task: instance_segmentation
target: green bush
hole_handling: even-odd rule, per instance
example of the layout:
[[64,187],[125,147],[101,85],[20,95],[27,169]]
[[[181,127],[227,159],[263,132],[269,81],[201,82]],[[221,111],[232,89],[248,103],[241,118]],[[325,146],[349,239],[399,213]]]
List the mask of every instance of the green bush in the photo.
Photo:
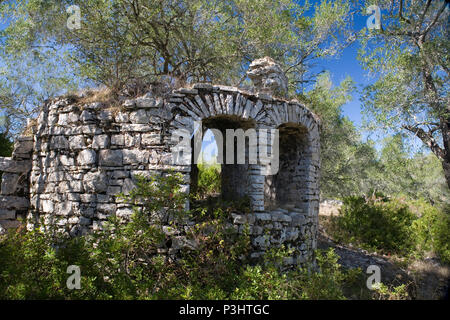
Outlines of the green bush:
[[363,197],[352,196],[344,198],[339,217],[335,220],[335,224],[332,232],[334,237],[339,241],[357,244],[362,247],[372,250],[378,250],[386,253],[409,254],[415,248],[416,240],[412,231],[412,226],[417,217],[412,213],[407,204],[400,200],[396,199],[388,199],[380,196],[367,199]]
[[413,224],[413,231],[417,240],[418,246],[417,250],[419,255],[427,251],[433,251],[439,256],[442,261],[448,264],[450,263],[450,212],[445,212],[436,207],[433,206],[423,200],[417,200],[409,202],[412,209],[419,217]]
[[197,191],[200,198],[204,198],[209,195],[212,195],[220,193],[221,187],[221,168],[219,164],[208,165],[201,163],[197,165],[199,170],[198,177],[198,187]]
[[[110,286],[102,277],[101,262],[92,257],[84,237],[70,239],[61,234],[53,235],[48,229],[45,233],[38,229],[27,231],[22,228],[15,232],[10,232],[7,236],[0,240],[0,299],[96,299],[110,298],[108,287]],[[82,266],[82,290],[69,290],[66,286],[66,281],[69,276],[66,272],[69,265],[77,265]]]
[[0,133],[0,156],[7,157],[11,156],[12,152],[13,152],[14,144],[6,135],[5,133]]
[[450,262],[450,213],[446,213],[422,199],[416,200],[406,200],[402,198],[389,199],[380,195],[368,199],[354,196],[345,198],[339,216],[333,218],[330,230],[333,237],[338,241],[346,243],[353,243],[370,250],[376,250],[386,253],[393,253],[405,256],[423,257],[428,252],[435,252],[445,264]]
[[[341,266],[337,263],[338,257],[334,252],[332,248],[326,251],[317,250],[316,255],[319,272],[310,270],[306,268],[282,272],[277,267],[278,263],[270,259],[271,262],[262,265],[251,266],[247,265],[242,271],[239,277],[238,285],[231,295],[231,299],[262,300],[299,299],[304,300],[311,299],[315,300],[324,299],[345,299],[343,289],[347,280],[352,276],[350,272],[345,272],[341,270]],[[284,250],[275,250],[281,259],[285,253]]]
[[[181,176],[170,175],[148,179],[138,176],[137,188],[128,195],[120,196],[123,200],[136,205],[133,215],[128,223],[124,223],[117,217],[113,216],[103,225],[103,229],[81,237],[71,238],[52,224],[43,232],[39,229],[28,231],[21,229],[0,239],[0,299],[341,299],[345,297],[342,292],[347,276],[337,263],[337,256],[331,251],[317,254],[319,273],[310,268],[281,271],[280,262],[286,253],[282,248],[269,251],[263,265],[251,265],[246,258],[251,247],[248,226],[241,235],[228,225],[229,212],[219,209],[207,218],[187,213],[182,209],[187,198],[180,188]],[[186,237],[197,245],[197,250],[184,250],[175,260],[169,253],[173,237],[164,232],[163,225],[170,225],[175,234],[185,232]],[[69,290],[65,285],[69,276],[66,272],[69,265],[78,265],[81,271],[81,289]],[[181,224],[187,216],[195,222],[194,226],[186,231]]]

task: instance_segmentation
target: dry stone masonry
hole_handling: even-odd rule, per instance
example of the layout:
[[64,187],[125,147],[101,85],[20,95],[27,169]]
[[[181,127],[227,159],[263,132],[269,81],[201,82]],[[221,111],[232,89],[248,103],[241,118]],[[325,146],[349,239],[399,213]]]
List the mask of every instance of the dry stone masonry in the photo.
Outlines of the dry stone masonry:
[[[284,244],[294,249],[293,255],[286,260],[286,264],[302,264],[312,259],[312,252],[317,246],[320,159],[319,120],[311,111],[297,101],[274,97],[287,93],[287,80],[280,67],[269,57],[252,62],[248,75],[255,82],[256,92],[251,93],[232,87],[202,83],[196,84],[191,88],[182,88],[163,95],[151,91],[143,96],[125,101],[118,107],[99,102],[82,104],[69,97],[53,99],[45,103],[33,129],[33,137],[22,137],[17,140],[12,158],[0,158],[0,170],[2,174],[0,206],[0,225],[4,228],[17,227],[17,218],[25,217],[46,223],[54,221],[75,237],[100,228],[111,214],[127,220],[132,212],[131,206],[114,197],[120,192],[129,192],[134,186],[134,177],[138,174],[146,176],[166,173],[170,170],[181,173],[185,182],[183,189],[188,193],[196,183],[198,169],[196,164],[180,165],[173,162],[172,155],[175,144],[171,136],[176,130],[184,129],[194,133],[194,121],[202,121],[204,132],[207,128],[279,129],[279,171],[274,175],[263,175],[262,164],[222,164],[222,195],[229,198],[246,195],[250,198],[252,210],[250,214],[233,213],[231,221],[239,231],[248,222],[252,238],[253,257],[257,258],[270,246]],[[173,250],[196,245],[180,235],[174,235]]]

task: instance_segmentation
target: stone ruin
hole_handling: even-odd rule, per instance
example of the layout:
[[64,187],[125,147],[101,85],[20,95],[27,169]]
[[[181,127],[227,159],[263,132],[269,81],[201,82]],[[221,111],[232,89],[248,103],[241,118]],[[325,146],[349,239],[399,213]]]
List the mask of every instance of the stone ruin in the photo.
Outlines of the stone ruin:
[[[16,140],[12,157],[0,158],[0,170],[2,174],[0,202],[0,225],[4,229],[20,226],[19,217],[48,223],[57,216],[56,223],[73,236],[82,235],[101,228],[103,222],[112,214],[127,220],[132,213],[132,208],[115,197],[120,192],[129,192],[134,186],[134,175],[139,174],[146,176],[165,173],[171,170],[181,173],[185,182],[184,189],[188,193],[196,183],[198,170],[193,161],[186,165],[174,164],[172,156],[176,142],[171,138],[175,130],[182,129],[194,133],[194,121],[202,121],[204,132],[209,128],[279,129],[279,171],[273,175],[262,175],[264,164],[222,164],[222,197],[231,199],[247,194],[251,203],[251,214],[234,213],[230,222],[240,231],[248,222],[252,241],[252,257],[257,258],[269,247],[284,244],[294,249],[293,255],[285,260],[286,264],[302,264],[313,259],[313,251],[317,245],[320,164],[319,119],[307,108],[295,100],[289,101],[283,98],[287,91],[287,79],[280,67],[270,57],[253,61],[247,74],[255,84],[255,92],[251,93],[234,87],[202,83],[172,91],[166,96],[151,91],[142,96],[127,100],[120,106],[113,107],[101,102],[81,104],[70,97],[61,97],[45,102],[32,130],[32,136],[21,136]],[[182,235],[175,235],[172,242],[173,250],[180,250],[189,243]]]

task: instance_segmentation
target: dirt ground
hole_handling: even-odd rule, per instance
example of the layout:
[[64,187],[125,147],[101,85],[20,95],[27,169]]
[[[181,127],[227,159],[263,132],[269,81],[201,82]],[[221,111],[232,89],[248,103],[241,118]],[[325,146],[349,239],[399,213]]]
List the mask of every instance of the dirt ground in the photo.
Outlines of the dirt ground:
[[[370,253],[365,250],[347,245],[342,245],[334,242],[330,235],[327,234],[326,229],[328,223],[332,216],[337,215],[340,203],[321,205],[319,216],[319,234],[318,249],[324,249],[333,248],[340,258],[339,263],[346,269],[351,269],[360,268],[365,273],[369,265],[376,265],[380,267],[381,273],[381,282],[394,286],[405,284],[411,299],[429,300],[444,299],[448,299],[448,295],[450,280],[450,267],[441,264],[439,260],[435,258],[414,261],[406,266],[402,263],[397,262],[395,257],[390,257],[374,253]],[[356,296],[352,298],[359,299]]]

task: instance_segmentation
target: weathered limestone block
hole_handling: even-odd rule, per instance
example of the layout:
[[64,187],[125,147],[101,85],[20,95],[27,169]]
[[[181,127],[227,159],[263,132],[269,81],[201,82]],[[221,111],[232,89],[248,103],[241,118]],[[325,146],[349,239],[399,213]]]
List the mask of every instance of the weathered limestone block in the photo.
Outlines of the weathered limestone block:
[[59,183],[57,191],[62,194],[71,193],[73,192],[78,193],[83,192],[83,185],[81,181],[75,181],[71,180],[73,181],[63,181]]
[[120,186],[108,186],[107,191],[106,190],[107,195],[111,196],[115,196],[122,192],[122,187]]
[[150,125],[144,124],[136,124],[132,123],[134,124],[122,124],[122,126],[121,126],[123,131],[138,132],[147,132],[152,131],[152,127]]
[[111,204],[103,203],[97,205],[97,209],[98,211],[107,215],[112,215],[116,213],[116,208],[117,208],[115,204]]
[[108,185],[108,179],[105,173],[103,172],[89,172],[83,176],[83,184],[85,192],[90,193],[99,193],[106,192]]
[[33,142],[34,144],[32,137],[19,137],[15,143],[14,145],[14,149],[13,154],[26,154],[31,152],[33,148]]
[[41,203],[41,208],[42,212],[47,213],[53,213],[54,211],[54,204],[52,200],[42,200]]
[[84,125],[80,127],[81,133],[86,134],[93,135],[97,134],[101,134],[102,132],[102,130],[100,128],[93,124],[88,124],[90,125]]
[[145,124],[149,122],[149,117],[146,111],[142,109],[139,110],[131,112],[129,117],[131,122],[131,123],[138,124]]
[[14,160],[10,157],[0,157],[0,171],[14,173],[20,173],[27,172],[31,170],[31,160]]
[[120,134],[116,134],[111,136],[111,145],[119,146],[123,146],[124,144],[125,139],[124,135]]
[[125,194],[129,194],[131,190],[133,190],[136,186],[132,179],[128,178],[124,180],[122,188],[122,192]]
[[143,96],[136,99],[135,98],[135,103],[136,107],[141,108],[158,108],[162,107],[163,103],[163,101],[161,97],[155,97],[151,94],[153,93],[148,93]]
[[71,150],[75,150],[84,149],[85,147],[85,140],[83,136],[81,135],[77,135],[69,137],[69,147]]
[[272,216],[270,214],[266,213],[256,213],[256,215],[255,215],[257,220],[266,221],[270,221],[272,220]]
[[132,134],[126,133],[124,136],[124,141],[125,147],[131,148],[132,147],[137,147],[140,145],[141,139],[141,135],[137,134]]
[[52,149],[68,149],[69,147],[69,143],[65,136],[54,136],[51,138],[50,147]]
[[89,218],[82,216],[80,218],[80,225],[86,225],[86,226],[91,224],[92,222],[93,221]]
[[301,226],[305,224],[306,224],[307,220],[306,216],[302,214],[296,214],[291,216],[292,220],[293,227],[294,226]]
[[161,135],[157,134],[142,134],[141,138],[141,142],[142,144],[147,146],[156,145],[161,143]]
[[60,164],[64,166],[73,166],[75,162],[73,158],[67,155],[61,155],[59,158]]
[[96,163],[96,161],[97,155],[95,151],[90,149],[81,150],[77,157],[77,161],[78,165],[84,166],[88,165],[92,165]]
[[92,143],[92,148],[95,149],[104,149],[109,147],[109,142],[110,140],[108,135],[104,134],[100,135],[98,135],[94,136]]
[[150,154],[149,152],[144,150],[135,149],[133,150],[124,150],[122,151],[123,155],[123,164],[144,164],[148,163]]
[[80,120],[83,122],[85,122],[94,121],[96,118],[94,113],[88,110],[83,110],[80,116]]
[[129,114],[126,112],[118,112],[115,116],[115,122],[120,123],[124,123],[129,122]]
[[70,201],[64,201],[66,202],[58,203],[56,206],[56,210],[55,210],[57,215],[68,216],[70,216],[74,214],[74,207],[76,208],[76,203],[75,206],[74,206],[74,202]]
[[11,195],[15,193],[18,187],[19,180],[21,176],[19,174],[9,173],[6,172],[2,174],[1,190],[1,194],[4,195]]
[[5,209],[12,209],[23,210],[28,208],[29,206],[29,200],[23,197],[13,196],[0,196],[0,208]]
[[112,111],[108,110],[106,110],[102,109],[97,115],[97,119],[103,122],[109,122],[113,121],[113,116]]
[[123,154],[122,150],[101,150],[99,153],[99,165],[106,166],[122,166],[123,164]]
[[16,211],[12,210],[10,210],[0,209],[0,220],[15,219],[16,217]]
[[290,222],[292,221],[292,218],[290,216],[280,212],[272,212],[271,215],[272,215],[272,219],[273,221]]

